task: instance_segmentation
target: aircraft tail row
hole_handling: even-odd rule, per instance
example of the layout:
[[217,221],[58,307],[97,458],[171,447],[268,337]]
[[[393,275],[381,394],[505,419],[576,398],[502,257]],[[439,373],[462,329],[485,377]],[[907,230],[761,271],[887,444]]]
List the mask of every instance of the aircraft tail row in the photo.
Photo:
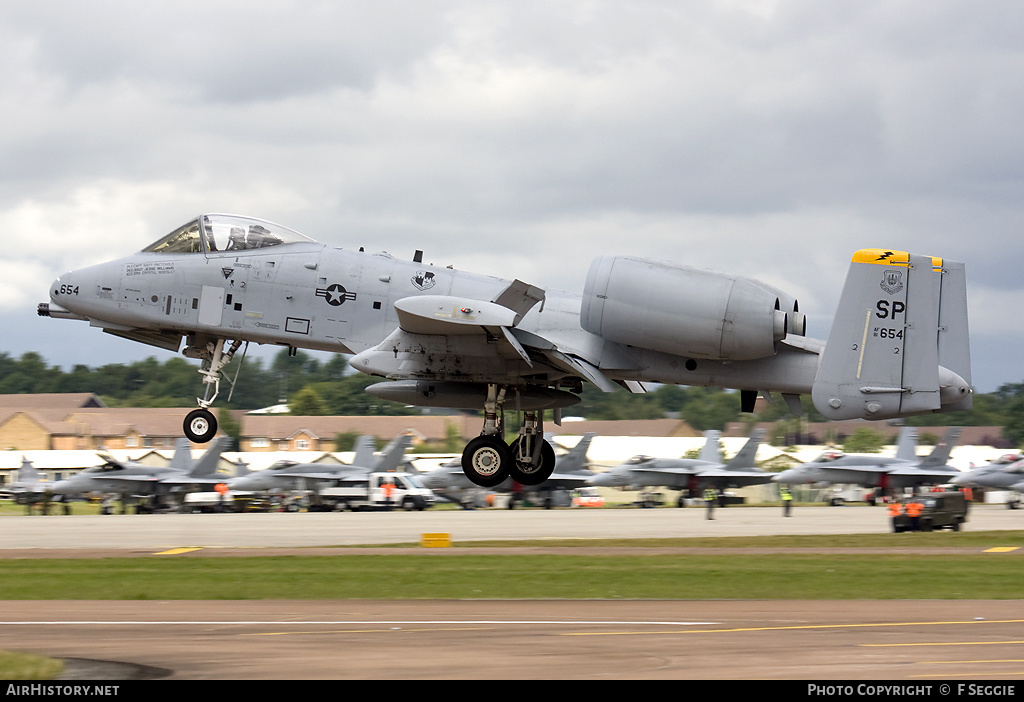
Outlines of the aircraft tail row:
[[917,414],[968,409],[972,406],[965,267],[962,263],[902,252],[869,249],[858,251],[853,257],[827,345],[822,353],[811,396],[818,411],[828,419],[884,419]]

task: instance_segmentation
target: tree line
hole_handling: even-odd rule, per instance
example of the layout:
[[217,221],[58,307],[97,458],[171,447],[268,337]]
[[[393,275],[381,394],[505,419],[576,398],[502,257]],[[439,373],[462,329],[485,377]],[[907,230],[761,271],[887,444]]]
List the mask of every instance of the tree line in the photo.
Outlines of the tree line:
[[[364,392],[366,386],[381,381],[352,370],[345,355],[335,355],[325,361],[300,351],[291,356],[284,348],[267,363],[260,359],[244,359],[234,389],[226,379],[235,377],[237,357],[225,371],[217,406],[250,410],[286,403],[295,415],[394,415],[419,413],[420,409],[378,399]],[[0,352],[0,394],[89,392],[100,396],[108,406],[165,407],[191,407],[202,390],[198,364],[176,356],[160,363],[154,356],[128,364],[110,364],[94,368],[76,364],[69,372],[48,364],[40,354],[31,351],[16,358]],[[639,395],[623,390],[608,394],[588,385],[584,387],[579,404],[562,411],[565,416],[576,415],[594,420],[680,418],[698,430],[721,429],[731,421],[772,422],[783,431],[800,429],[782,400],[755,415],[741,413],[738,392],[710,388],[664,385]],[[940,414],[906,418],[907,425],[1002,426],[1004,437],[1017,446],[1024,441],[1024,383],[1007,383],[991,394],[975,394],[973,410]],[[814,422],[824,421],[807,397],[802,397],[804,419]]]

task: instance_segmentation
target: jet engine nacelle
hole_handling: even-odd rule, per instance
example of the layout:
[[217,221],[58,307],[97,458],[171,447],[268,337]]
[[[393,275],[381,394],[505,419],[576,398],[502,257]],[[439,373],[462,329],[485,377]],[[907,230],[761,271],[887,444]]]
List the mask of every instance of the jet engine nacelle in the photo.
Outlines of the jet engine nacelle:
[[[614,342],[700,359],[748,360],[775,355],[777,342],[787,335],[790,309],[795,319],[803,317],[796,311],[796,302],[753,280],[710,271],[631,257],[601,256],[590,267],[582,299],[581,322],[583,329]],[[803,328],[792,330],[802,334]]]

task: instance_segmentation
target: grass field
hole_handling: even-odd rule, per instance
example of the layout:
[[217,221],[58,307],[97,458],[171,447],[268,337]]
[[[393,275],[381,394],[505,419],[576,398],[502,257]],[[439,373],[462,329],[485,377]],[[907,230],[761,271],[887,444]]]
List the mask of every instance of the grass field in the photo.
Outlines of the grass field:
[[[32,599],[487,599],[710,599],[1016,599],[1022,597],[1024,531],[994,532],[632,540],[561,540],[524,542],[476,542],[441,553],[429,548],[415,553],[364,554],[359,547],[338,549],[339,555],[303,555],[299,548],[290,556],[213,558],[176,556],[94,559],[9,559],[0,566],[0,598],[7,600]],[[516,546],[608,548],[604,553],[573,554],[571,550],[522,553]],[[904,553],[906,549],[957,548],[948,553]],[[474,550],[484,546],[502,549],[499,553],[477,554]],[[1020,552],[985,552],[992,547],[1015,548]],[[706,549],[771,549],[726,553]],[[877,549],[872,553],[853,553],[857,549]],[[682,553],[672,549],[681,547],[696,549]]]

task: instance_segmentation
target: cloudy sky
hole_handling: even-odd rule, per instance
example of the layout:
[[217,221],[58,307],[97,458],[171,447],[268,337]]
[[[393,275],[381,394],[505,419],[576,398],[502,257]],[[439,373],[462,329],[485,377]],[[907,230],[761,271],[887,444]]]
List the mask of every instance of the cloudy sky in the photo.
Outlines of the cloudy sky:
[[641,255],[753,276],[796,294],[809,315],[809,335],[826,338],[849,257],[858,249],[881,246],[967,262],[975,385],[982,393],[1024,378],[1024,278],[1014,262],[1024,249],[1024,5],[1017,0],[976,2],[887,0],[550,1],[463,0],[119,2],[7,0],[0,8],[0,224],[8,250],[0,259],[0,353],[41,352],[51,365],[98,364],[171,354],[114,338],[86,325],[34,316],[52,280],[65,270],[129,254],[203,211],[244,213],[285,224],[330,245],[385,250],[403,258],[422,248],[426,261],[526,280],[539,286],[581,291],[590,260],[598,253]]

